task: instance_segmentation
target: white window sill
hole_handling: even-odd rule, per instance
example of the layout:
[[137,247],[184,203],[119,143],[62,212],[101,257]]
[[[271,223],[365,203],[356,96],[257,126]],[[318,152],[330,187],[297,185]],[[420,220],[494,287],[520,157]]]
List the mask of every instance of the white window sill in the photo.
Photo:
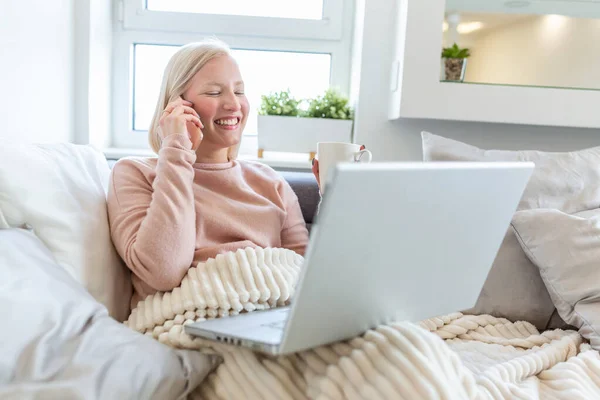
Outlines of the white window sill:
[[[309,155],[305,154],[289,153],[275,153],[265,152],[264,157],[259,159],[256,155],[244,154],[239,154],[238,159],[243,160],[260,162],[270,166],[273,168],[280,168],[311,171],[311,164],[309,160]],[[142,149],[137,149],[117,148],[112,147],[108,148],[104,148],[103,152],[106,158],[111,159],[117,159],[130,156],[139,157],[154,157],[157,155],[150,150]]]

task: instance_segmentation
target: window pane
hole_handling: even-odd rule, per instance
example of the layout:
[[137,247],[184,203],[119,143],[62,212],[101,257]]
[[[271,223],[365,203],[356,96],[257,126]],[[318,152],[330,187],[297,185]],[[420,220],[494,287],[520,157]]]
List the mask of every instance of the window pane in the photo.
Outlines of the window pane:
[[245,134],[257,134],[257,112],[260,107],[261,95],[276,91],[290,89],[292,95],[300,99],[321,95],[330,86],[330,54],[323,54],[265,51],[233,50],[234,56],[239,64],[245,84],[245,90],[251,109],[245,130]]
[[204,0],[147,0],[147,9],[155,11],[180,12],[212,14],[256,16],[286,18],[307,19],[322,19],[323,0],[283,1],[285,0],[230,0],[226,1]]
[[[248,50],[233,50],[233,53],[240,66],[241,71],[245,84],[245,92],[250,104],[250,112],[244,134],[257,134],[257,111],[260,106],[261,95],[274,91],[289,89],[296,98],[306,98],[321,95],[330,85],[330,54],[325,54]],[[151,45],[136,45],[134,53],[134,130],[147,130],[157,101],[164,69],[169,59],[179,47],[173,46]]]
[[164,70],[168,61],[178,48],[174,46],[152,45],[134,45],[134,52],[133,105],[133,130],[147,130],[149,126],[157,103]]

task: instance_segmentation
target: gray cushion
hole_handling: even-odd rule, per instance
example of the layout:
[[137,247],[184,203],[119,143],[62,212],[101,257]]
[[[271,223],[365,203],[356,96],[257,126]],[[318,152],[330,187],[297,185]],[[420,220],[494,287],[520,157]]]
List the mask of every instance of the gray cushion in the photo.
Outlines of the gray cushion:
[[316,213],[320,198],[317,182],[312,172],[297,172],[281,171],[280,173],[290,185],[298,197],[304,218],[307,224],[311,224]]
[[512,224],[516,231],[518,239],[527,255],[537,267],[560,316],[569,324],[578,328],[582,336],[590,341],[595,350],[600,349],[600,269],[597,264],[600,257],[600,209],[591,210],[571,215],[554,209],[534,209],[520,211],[515,214]]
[[[600,162],[600,147],[571,152],[546,152],[531,150],[512,151],[483,149],[426,132],[422,132],[423,161],[531,161],[535,163],[535,169],[518,206],[519,210],[546,208],[558,209],[569,213],[598,208],[600,204]],[[555,308],[537,268],[528,258],[519,244],[512,229],[508,229],[505,239],[500,248],[476,305],[468,312],[478,314],[487,313],[512,320],[527,320],[540,329],[545,329],[553,313]]]

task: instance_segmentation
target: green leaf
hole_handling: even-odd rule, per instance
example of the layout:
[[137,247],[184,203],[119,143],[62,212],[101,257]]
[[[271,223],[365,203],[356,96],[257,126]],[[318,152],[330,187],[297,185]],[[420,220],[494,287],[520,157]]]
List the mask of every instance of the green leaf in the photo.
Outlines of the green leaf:
[[470,57],[470,52],[468,48],[461,48],[456,44],[458,43],[454,43],[451,47],[443,48],[442,51],[442,55],[441,53],[442,58],[466,58]]
[[332,89],[328,89],[323,95],[309,100],[309,106],[305,116],[316,118],[345,119],[353,119],[352,109],[348,104],[348,99],[336,90]]
[[[348,99],[337,91],[333,89],[329,89],[321,96],[304,100],[298,100],[293,97],[289,90],[274,92],[261,96],[261,105],[258,111],[259,115],[274,115],[340,119],[353,119],[353,111],[348,104]],[[305,101],[309,104],[307,110],[299,109],[299,105]]]
[[269,115],[292,116],[298,116],[299,112],[298,105],[301,102],[292,97],[288,88],[286,91],[272,92],[267,95],[261,95],[261,104],[257,114],[261,115]]

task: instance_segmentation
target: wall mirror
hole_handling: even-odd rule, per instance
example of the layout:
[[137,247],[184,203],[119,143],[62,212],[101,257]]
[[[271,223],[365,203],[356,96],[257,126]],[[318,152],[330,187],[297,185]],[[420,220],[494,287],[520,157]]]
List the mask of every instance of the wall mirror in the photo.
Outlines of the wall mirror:
[[[583,89],[600,89],[600,13],[600,2],[592,0],[565,0],[561,1],[543,0],[484,0],[446,0],[443,24],[441,28],[446,57],[442,59],[440,79],[475,84],[513,85]],[[467,51],[469,56],[464,58]]]
[[[433,119],[569,127],[600,128],[600,50],[600,0],[396,0],[394,43],[391,45],[389,118],[429,118]],[[455,44],[470,50],[465,70],[458,65],[450,66],[456,75],[448,79],[442,50]]]

